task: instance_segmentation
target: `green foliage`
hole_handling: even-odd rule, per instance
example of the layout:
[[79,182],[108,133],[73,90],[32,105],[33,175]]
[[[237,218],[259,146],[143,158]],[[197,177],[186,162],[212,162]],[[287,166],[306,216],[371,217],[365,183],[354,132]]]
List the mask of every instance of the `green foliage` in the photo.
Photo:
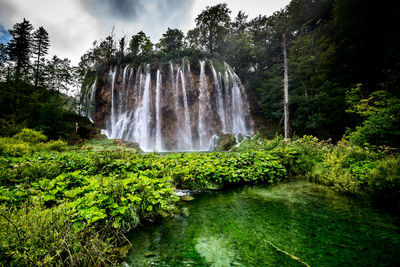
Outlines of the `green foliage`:
[[59,140],[52,140],[46,143],[42,144],[42,148],[43,150],[52,151],[56,151],[61,152],[67,150],[67,144],[65,141]]
[[41,132],[26,128],[23,128],[20,132],[15,134],[12,138],[6,137],[0,137],[0,155],[15,157],[27,156],[36,151],[57,151],[59,152],[67,150],[67,143],[61,140],[52,140],[46,143],[44,143],[47,139],[47,137],[41,133]]
[[40,132],[31,129],[25,128],[21,130],[22,131],[13,136],[13,139],[23,142],[24,142],[28,143],[32,145],[37,144],[40,142],[45,142],[47,139],[47,137]]
[[33,28],[32,24],[24,18],[21,23],[16,23],[9,31],[11,38],[7,46],[8,56],[11,61],[15,62],[15,66],[17,79],[21,78],[19,77],[22,73],[26,74],[28,71],[30,63],[29,61],[31,54],[31,50],[32,40],[31,36]]
[[136,60],[135,57],[140,56],[145,56],[149,54],[153,51],[153,45],[148,36],[142,31],[141,31],[134,35],[133,35],[129,43],[129,49],[132,59]]
[[15,139],[11,138],[0,138],[0,154],[3,155],[8,155],[14,157],[18,157],[29,154],[32,150],[29,144],[24,142],[17,142]]
[[177,29],[172,29],[168,28],[168,29],[163,35],[159,42],[156,46],[162,52],[166,54],[170,53],[174,51],[178,51],[182,49],[184,45],[184,35],[182,31]]
[[360,115],[364,120],[361,125],[356,127],[355,131],[351,132],[348,137],[351,143],[355,145],[373,145],[378,146],[385,145],[395,147],[400,147],[400,99],[399,99],[384,91],[379,91],[373,92],[367,99],[362,99],[360,95],[360,84],[354,89],[349,90],[346,99],[349,107],[347,111],[350,113],[354,113]]
[[278,159],[278,162],[284,166],[288,174],[292,176],[300,175],[304,175],[317,182],[323,183],[333,187],[338,191],[355,194],[368,194],[393,206],[400,205],[399,182],[400,175],[398,166],[399,160],[398,154],[395,154],[392,149],[384,147],[380,150],[375,150],[353,146],[345,140],[337,146],[334,146],[328,142],[319,141],[317,138],[310,136],[305,136],[301,138],[285,141],[282,137],[278,136],[270,140],[263,138],[257,134],[254,138],[243,141],[236,151],[268,151],[268,154]]
[[212,7],[207,6],[205,10],[200,13],[195,20],[196,22],[197,31],[199,35],[198,39],[197,39],[204,48],[211,53],[222,51],[224,42],[227,35],[229,31],[230,18],[229,14],[231,13],[226,3],[210,6]]
[[367,182],[368,191],[374,194],[374,196],[380,200],[383,200],[385,204],[390,205],[394,207],[400,206],[400,200],[398,196],[400,189],[400,158],[391,156],[383,159],[376,163],[375,167],[371,171],[368,177]]
[[[80,151],[52,152],[41,150],[29,156],[12,158],[0,158],[0,203],[6,215],[5,221],[0,221],[10,231],[14,224],[24,232],[24,241],[33,243],[24,247],[24,242],[19,240],[16,231],[9,236],[0,230],[1,249],[8,252],[0,257],[1,264],[29,265],[29,262],[41,263],[46,262],[102,263],[114,260],[114,251],[111,247],[123,245],[120,234],[124,233],[144,222],[171,215],[175,209],[175,204],[178,199],[174,188],[203,189],[213,189],[242,183],[271,183],[276,182],[285,175],[285,170],[276,158],[265,152],[219,153],[196,153],[161,155],[148,154],[140,155],[119,151],[109,152]],[[42,238],[41,234],[51,235],[51,231],[57,231],[51,238]],[[39,231],[27,231],[26,227],[30,224]],[[93,231],[102,232],[102,236],[94,238]],[[57,222],[54,227],[48,227],[49,221]],[[94,246],[86,247],[87,242],[95,242]],[[59,243],[66,235],[70,238]],[[61,221],[54,220],[54,216],[58,216]],[[44,243],[32,241],[42,239]],[[45,231],[41,231],[42,227],[47,227]]]
[[[1,251],[8,251],[0,259],[1,264],[12,264],[25,265],[29,262],[66,262],[78,264],[101,264],[113,262],[117,259],[115,247],[124,246],[122,234],[142,223],[171,215],[174,211],[177,198],[174,188],[191,189],[214,189],[243,184],[277,182],[287,176],[306,175],[315,181],[327,184],[340,191],[359,194],[368,193],[380,200],[397,203],[399,198],[399,161],[397,156],[384,151],[375,151],[351,146],[347,143],[335,146],[311,136],[286,141],[279,136],[269,140],[257,135],[243,141],[240,146],[235,148],[236,152],[215,153],[153,154],[135,154],[124,151],[85,151],[81,150],[60,152],[41,151],[22,157],[0,157],[0,204],[7,218],[0,219],[0,223],[10,234],[0,231]],[[45,230],[40,230],[50,222],[55,213],[61,221],[57,224]],[[92,141],[92,145],[106,145],[112,141],[108,140]],[[41,237],[40,233],[50,235],[50,231],[58,231],[55,238]],[[16,227],[25,235],[22,242],[17,236]],[[31,231],[25,230],[28,224],[39,230]],[[33,240],[45,239],[46,244]],[[17,142],[12,137],[6,143]],[[57,236],[65,239],[61,245]],[[88,241],[96,244],[87,247]],[[96,232],[101,233],[100,236],[92,234]],[[56,254],[52,248],[57,248]]]
[[80,232],[72,230],[71,223],[66,215],[65,211],[59,208],[55,209],[49,209],[43,208],[36,204],[29,207],[23,207],[19,209],[12,208],[0,205],[0,249],[0,261],[2,265],[15,266],[59,265],[61,263],[69,265],[101,265],[110,264],[106,256],[114,254],[113,250],[114,245],[111,240],[101,238],[102,233],[96,233],[93,228],[88,228]]
[[21,131],[24,127],[21,125],[16,123],[14,119],[8,120],[9,119],[0,118],[0,136],[6,137],[10,137],[16,134]]

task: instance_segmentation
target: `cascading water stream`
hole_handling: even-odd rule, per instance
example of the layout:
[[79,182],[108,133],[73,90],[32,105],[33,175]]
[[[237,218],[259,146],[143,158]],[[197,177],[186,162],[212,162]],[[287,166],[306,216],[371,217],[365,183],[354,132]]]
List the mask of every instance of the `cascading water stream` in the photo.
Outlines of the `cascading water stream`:
[[155,147],[156,151],[163,151],[162,143],[161,124],[161,91],[162,77],[160,73],[160,70],[157,70],[156,85],[156,133],[155,140],[156,144]]
[[182,92],[184,108],[185,129],[185,134],[187,145],[189,150],[193,150],[192,136],[191,133],[191,123],[189,111],[187,96],[185,81],[184,71],[180,70],[181,82],[182,88]]
[[151,83],[150,74],[150,68],[148,64],[145,71],[146,75],[143,94],[138,108],[135,115],[135,119],[136,125],[134,134],[133,138],[142,146],[144,151],[152,151],[151,142],[151,137],[150,124],[151,120],[150,99],[150,87]]
[[209,96],[207,82],[205,72],[205,61],[200,61],[200,73],[199,102],[199,121],[198,126],[199,140],[200,150],[207,150],[208,148],[209,142],[209,138],[207,128],[207,120],[209,108]]
[[225,110],[224,107],[222,92],[222,87],[221,80],[217,74],[217,73],[212,63],[211,62],[211,66],[214,79],[215,87],[217,91],[217,110],[221,123],[221,130],[224,134],[226,131]]
[[110,70],[111,82],[111,91],[112,96],[111,103],[112,103],[111,108],[111,131],[109,134],[109,136],[112,136],[115,123],[115,96],[114,98],[115,91],[114,93],[115,87],[115,81],[117,69],[117,66],[115,66],[113,71],[112,72],[110,68]]

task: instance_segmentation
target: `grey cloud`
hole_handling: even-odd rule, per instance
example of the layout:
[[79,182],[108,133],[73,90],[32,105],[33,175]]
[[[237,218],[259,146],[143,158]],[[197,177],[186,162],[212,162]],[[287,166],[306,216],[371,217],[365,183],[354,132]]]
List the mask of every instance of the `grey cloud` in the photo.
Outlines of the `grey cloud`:
[[[7,30],[25,17],[36,27],[44,26],[49,33],[51,44],[49,54],[56,54],[60,57],[69,57],[76,64],[83,53],[91,47],[93,41],[105,38],[115,26],[116,39],[125,36],[129,37],[142,30],[151,37],[153,42],[157,42],[168,27],[182,29],[192,21],[191,12],[197,0],[64,0],[60,1],[48,0],[0,0],[0,24]],[[60,11],[59,6],[66,8]],[[52,12],[53,8],[58,12]],[[47,12],[50,15],[42,15]]]
[[143,0],[81,0],[88,12],[95,16],[109,16],[115,19],[126,20],[135,20],[140,14],[140,13],[144,11]]
[[11,22],[11,18],[15,13],[15,7],[10,4],[6,2],[2,1],[0,3],[0,22],[1,22],[7,27],[12,26],[9,24],[13,23]]
[[[117,25],[118,22],[127,23],[137,23],[142,24],[144,22],[152,23],[151,28],[158,28],[162,27],[167,23],[179,26],[185,23],[190,15],[190,10],[196,0],[80,0],[87,11],[99,21],[115,21]],[[160,29],[158,29],[153,32],[156,32]]]

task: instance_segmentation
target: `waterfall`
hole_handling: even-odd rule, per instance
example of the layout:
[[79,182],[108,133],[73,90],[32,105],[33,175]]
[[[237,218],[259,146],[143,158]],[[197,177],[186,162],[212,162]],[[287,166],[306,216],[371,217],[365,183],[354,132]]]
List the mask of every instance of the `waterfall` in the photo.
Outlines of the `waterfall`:
[[209,109],[209,95],[207,82],[205,72],[205,61],[200,61],[200,72],[199,103],[199,119],[198,123],[199,147],[200,150],[207,150],[209,141],[207,122],[208,113]]
[[226,131],[225,111],[223,100],[222,93],[222,87],[220,75],[218,76],[216,71],[212,63],[211,62],[211,66],[213,74],[215,87],[217,91],[217,111],[220,119],[221,125],[221,130],[224,134]]
[[[252,134],[252,126],[249,106],[244,88],[239,78],[230,66],[226,63],[217,70],[211,61],[202,60],[197,63],[199,67],[191,71],[191,64],[187,59],[183,59],[180,64],[170,62],[165,66],[161,65],[155,68],[149,64],[139,66],[136,70],[133,65],[117,66],[111,67],[108,74],[108,83],[95,81],[85,92],[85,103],[94,102],[94,95],[99,94],[95,97],[97,102],[96,119],[106,116],[108,119],[104,122],[109,138],[118,138],[138,143],[143,151],[213,150],[217,144],[221,134],[230,133],[236,136]],[[110,113],[98,113],[106,111]],[[103,83],[103,87],[98,86]],[[98,107],[103,104],[103,108]]]
[[126,75],[128,68],[129,70],[129,65],[126,65],[123,71],[122,82],[121,90],[119,90],[119,105],[118,111],[121,115],[123,106],[122,101],[124,98],[123,94],[126,90],[127,83],[126,80]]
[[86,87],[84,91],[82,92],[81,105],[81,111],[83,115],[87,117],[93,122],[93,118],[95,107],[95,97],[96,93],[97,77],[96,77],[92,84],[90,86]]
[[231,132],[237,135],[240,134],[252,134],[252,130],[250,126],[246,125],[246,121],[251,125],[250,111],[245,92],[239,77],[237,75],[227,63],[224,63],[227,70],[232,80],[231,98],[232,116],[232,125]]
[[191,124],[189,110],[187,97],[187,93],[186,89],[185,80],[184,71],[180,70],[181,81],[182,91],[183,100],[184,108],[184,115],[185,125],[184,123],[185,129],[185,137],[188,148],[186,149],[190,150],[193,150],[192,136],[191,131]]
[[115,91],[114,93],[115,87],[115,81],[117,69],[117,66],[115,66],[113,71],[112,72],[110,68],[109,76],[111,76],[111,130],[110,128],[111,132],[110,131],[109,136],[112,136],[115,123],[115,96],[114,98]]
[[133,139],[140,144],[144,151],[151,151],[152,149],[151,142],[150,144],[151,139],[150,122],[151,122],[150,95],[150,87],[151,83],[150,76],[150,68],[147,64],[145,72],[145,80],[144,85],[143,94],[140,100],[140,104],[135,113],[135,119],[134,117],[136,123],[135,128]]
[[160,70],[157,70],[156,83],[156,132],[155,140],[156,142],[155,149],[158,151],[163,151],[162,143],[161,126],[161,91],[162,77],[160,73]]

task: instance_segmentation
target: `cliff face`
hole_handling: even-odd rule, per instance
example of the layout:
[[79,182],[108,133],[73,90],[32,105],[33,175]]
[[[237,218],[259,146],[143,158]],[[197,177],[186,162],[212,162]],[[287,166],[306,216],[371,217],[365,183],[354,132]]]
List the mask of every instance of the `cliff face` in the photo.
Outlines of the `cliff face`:
[[160,65],[149,65],[143,64],[135,70],[128,65],[111,67],[109,72],[98,78],[96,83],[94,120],[97,127],[106,129],[110,138],[121,138],[139,143],[143,151],[186,150],[209,150],[215,136],[225,133],[229,133],[246,135],[252,132],[252,124],[246,95],[240,80],[227,64],[217,72],[211,61],[205,62],[190,62],[185,59],[179,64],[168,63]]

